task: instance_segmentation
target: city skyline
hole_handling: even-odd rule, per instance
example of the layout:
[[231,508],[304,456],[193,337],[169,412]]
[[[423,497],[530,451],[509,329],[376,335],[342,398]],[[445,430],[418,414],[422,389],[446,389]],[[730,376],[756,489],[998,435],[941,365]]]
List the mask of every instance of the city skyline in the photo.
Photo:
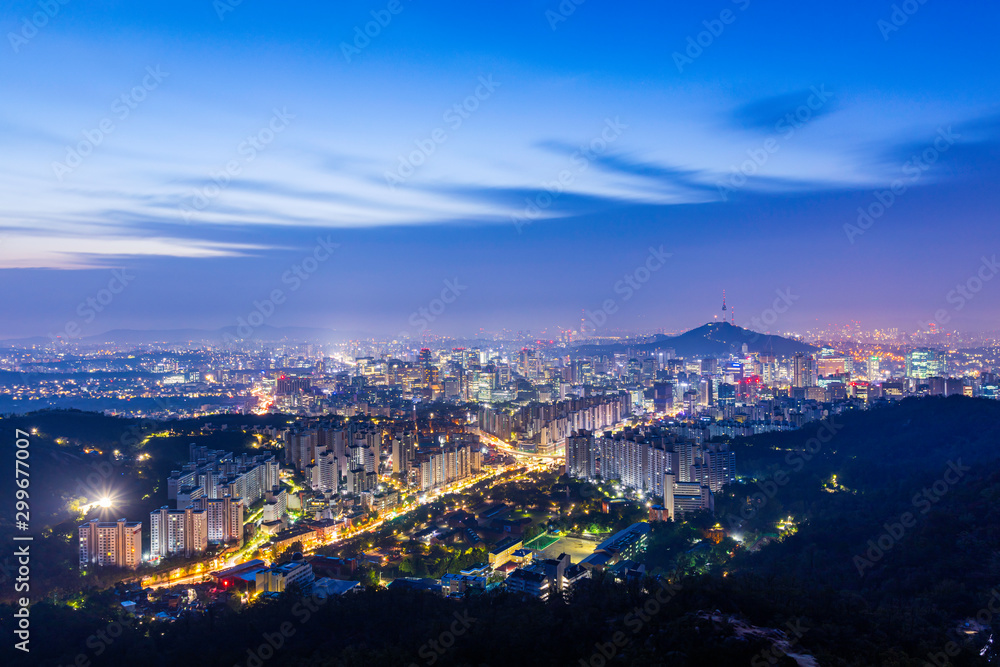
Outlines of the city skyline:
[[0,629],[0,666],[51,665],[584,665],[999,665],[1000,465],[1000,75],[995,34],[1000,4],[906,0],[782,3],[747,0],[605,3],[582,0],[263,2],[259,0],[9,0],[0,13],[0,282],[0,420],[9,472],[0,483]]
[[[1000,294],[991,283],[999,237],[990,215],[997,207],[1000,125],[987,31],[999,9],[914,4],[911,11],[858,3],[801,15],[747,1],[666,9],[649,5],[615,14],[572,3],[521,2],[502,11],[445,4],[359,3],[294,12],[224,1],[174,3],[169,12],[114,3],[100,10],[77,4],[12,3],[0,67],[15,91],[0,106],[4,209],[0,222],[0,264],[11,312],[0,338],[44,336],[76,320],[82,336],[113,330],[233,327],[278,289],[284,295],[266,323],[390,335],[414,329],[410,318],[455,284],[462,287],[428,330],[454,336],[478,330],[570,328],[611,298],[617,309],[605,327],[621,330],[690,329],[712,319],[721,290],[727,289],[739,325],[768,309],[778,290],[800,297],[770,330],[793,331],[855,318],[869,326],[908,329],[934,321],[947,330],[993,330]],[[670,256],[632,292],[615,286],[642,267],[654,250]],[[113,294],[99,310],[81,304]]]

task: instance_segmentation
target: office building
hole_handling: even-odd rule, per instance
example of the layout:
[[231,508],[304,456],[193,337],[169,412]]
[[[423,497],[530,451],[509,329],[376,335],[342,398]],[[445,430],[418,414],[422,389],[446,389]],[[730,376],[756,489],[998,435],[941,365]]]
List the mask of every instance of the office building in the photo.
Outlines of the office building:
[[906,354],[906,374],[908,378],[923,380],[933,377],[947,377],[946,352],[925,348],[912,350]]
[[687,482],[677,481],[673,474],[668,473],[664,475],[664,501],[663,506],[670,518],[675,520],[684,516],[684,514],[701,510],[708,510],[714,512],[714,495],[710,488],[698,482]]

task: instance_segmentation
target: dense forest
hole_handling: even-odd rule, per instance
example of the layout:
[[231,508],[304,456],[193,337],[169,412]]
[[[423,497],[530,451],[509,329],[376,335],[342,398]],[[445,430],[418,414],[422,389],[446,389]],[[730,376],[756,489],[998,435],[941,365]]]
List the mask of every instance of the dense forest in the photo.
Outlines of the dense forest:
[[[906,400],[895,406],[837,416],[795,432],[765,435],[734,441],[742,481],[718,496],[715,516],[697,515],[686,524],[655,524],[648,560],[651,572],[666,577],[619,584],[599,577],[561,598],[542,603],[496,592],[449,601],[421,591],[370,590],[320,603],[292,594],[238,611],[222,604],[204,616],[154,624],[125,617],[107,593],[89,594],[79,610],[54,601],[33,606],[33,656],[0,654],[3,665],[58,665],[83,660],[89,664],[322,665],[582,665],[794,665],[795,659],[780,654],[801,652],[802,664],[922,666],[928,664],[995,665],[992,638],[1000,608],[1000,402],[953,397]],[[717,520],[730,535],[696,567],[684,544]],[[11,608],[1,610],[5,635],[10,633]]]

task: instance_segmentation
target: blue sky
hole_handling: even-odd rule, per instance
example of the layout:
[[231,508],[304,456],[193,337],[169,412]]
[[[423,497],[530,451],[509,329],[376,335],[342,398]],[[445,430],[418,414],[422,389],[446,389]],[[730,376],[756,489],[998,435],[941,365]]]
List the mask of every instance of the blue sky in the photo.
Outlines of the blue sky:
[[[429,327],[432,332],[454,334],[501,327],[555,331],[614,300],[608,328],[685,329],[712,318],[724,287],[742,322],[765,311],[781,288],[800,297],[770,330],[784,331],[855,319],[872,326],[914,327],[944,310],[949,328],[997,329],[1000,283],[988,281],[958,308],[949,294],[1000,247],[997,230],[1000,112],[995,27],[1000,8],[967,2],[804,4],[752,0],[611,6],[595,2],[362,2],[282,4],[258,1],[142,2],[4,2],[0,110],[0,266],[10,318],[0,329],[2,336],[46,334],[77,320],[84,335],[112,329],[231,326],[276,288],[287,292],[267,323],[378,332],[415,332],[410,316],[438,296],[446,279],[468,286]],[[293,292],[281,276],[314,251],[318,238],[332,239],[340,248]],[[626,299],[614,286],[661,244],[673,256]],[[112,268],[125,268],[136,277],[88,322],[79,307],[109,283]],[[863,230],[856,221],[893,182],[906,188]]]

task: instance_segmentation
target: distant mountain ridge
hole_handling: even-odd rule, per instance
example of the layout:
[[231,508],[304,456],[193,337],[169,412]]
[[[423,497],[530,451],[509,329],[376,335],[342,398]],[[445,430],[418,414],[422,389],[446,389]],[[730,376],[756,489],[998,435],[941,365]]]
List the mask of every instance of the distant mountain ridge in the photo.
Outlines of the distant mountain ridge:
[[788,357],[798,353],[815,353],[818,348],[803,342],[775,335],[763,334],[724,322],[715,322],[704,325],[673,337],[657,334],[650,342],[628,345],[619,343],[599,345],[582,345],[573,349],[574,354],[584,355],[607,354],[629,350],[652,353],[659,350],[673,349],[678,356],[687,357],[718,357],[741,352],[745,343],[748,352],[773,355],[777,357]]

